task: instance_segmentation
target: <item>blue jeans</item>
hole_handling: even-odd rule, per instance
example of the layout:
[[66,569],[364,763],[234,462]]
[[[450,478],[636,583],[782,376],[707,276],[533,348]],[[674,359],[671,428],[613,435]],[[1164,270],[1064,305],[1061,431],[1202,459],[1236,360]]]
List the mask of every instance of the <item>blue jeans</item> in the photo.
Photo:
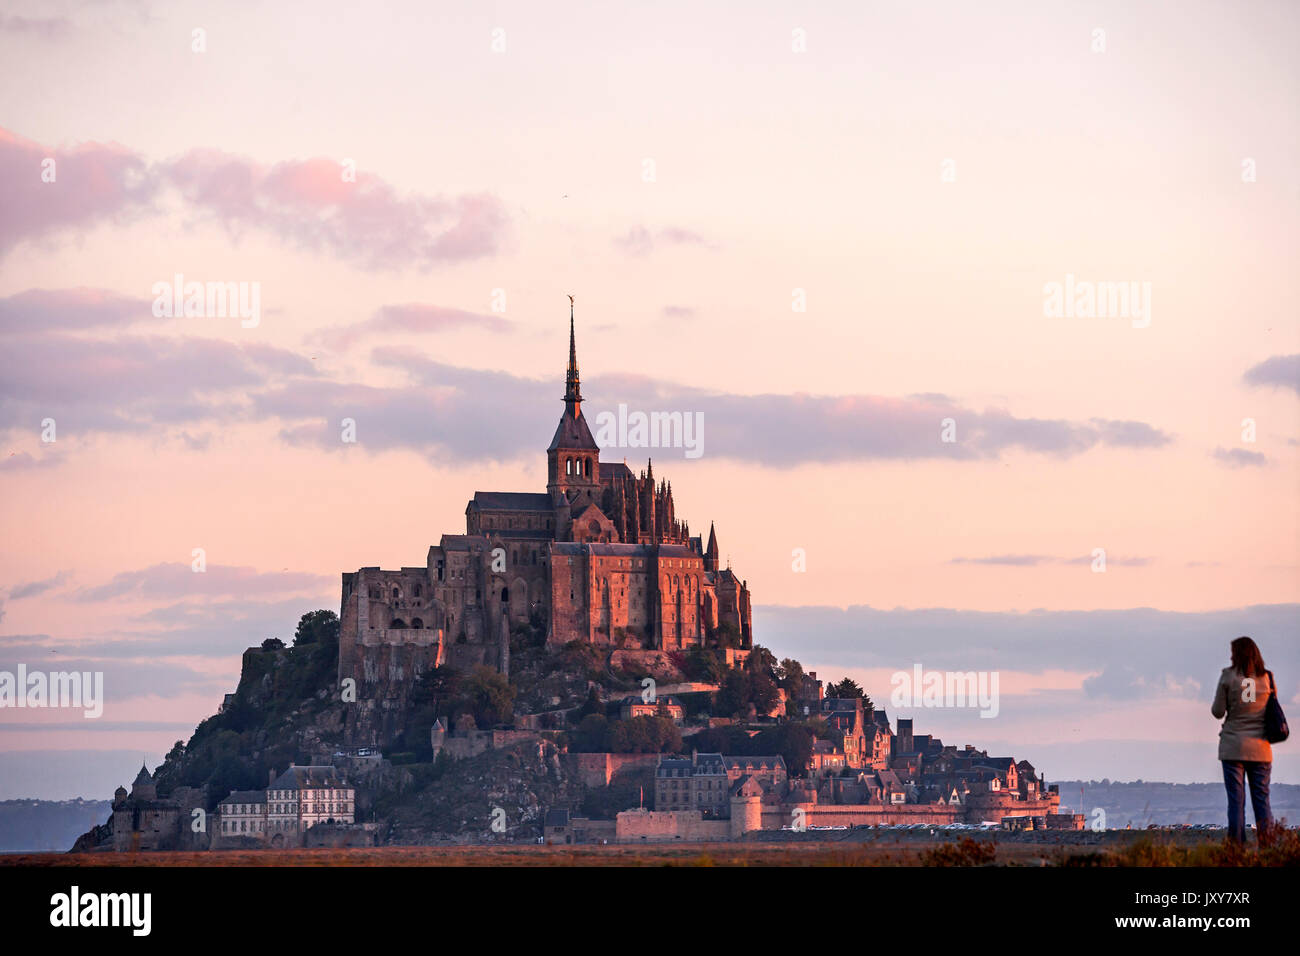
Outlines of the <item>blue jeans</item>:
[[1257,839],[1266,839],[1272,820],[1269,802],[1269,787],[1272,763],[1255,761],[1222,761],[1225,786],[1227,793],[1229,839],[1241,842],[1245,841],[1245,777],[1249,780],[1250,795],[1257,831]]

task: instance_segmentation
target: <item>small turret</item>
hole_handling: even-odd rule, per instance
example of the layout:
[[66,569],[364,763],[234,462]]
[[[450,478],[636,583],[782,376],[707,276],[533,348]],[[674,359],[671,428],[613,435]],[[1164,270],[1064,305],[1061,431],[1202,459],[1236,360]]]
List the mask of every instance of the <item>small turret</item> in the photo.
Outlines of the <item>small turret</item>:
[[709,535],[705,555],[704,566],[706,570],[713,571],[718,571],[718,560],[719,554],[716,533],[713,523],[711,522]]

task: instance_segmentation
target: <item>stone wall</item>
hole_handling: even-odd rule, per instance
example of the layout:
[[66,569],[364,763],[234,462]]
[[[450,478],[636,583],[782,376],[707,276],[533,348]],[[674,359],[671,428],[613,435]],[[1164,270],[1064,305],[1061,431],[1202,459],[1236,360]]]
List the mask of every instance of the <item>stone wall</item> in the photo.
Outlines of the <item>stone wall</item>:
[[584,786],[593,787],[601,787],[609,785],[614,776],[627,769],[636,769],[653,768],[657,765],[659,754],[574,753],[566,756],[572,769]]
[[678,811],[664,812],[641,810],[620,811],[616,818],[616,840],[621,843],[650,842],[714,842],[730,840],[729,820],[704,820],[700,811]]

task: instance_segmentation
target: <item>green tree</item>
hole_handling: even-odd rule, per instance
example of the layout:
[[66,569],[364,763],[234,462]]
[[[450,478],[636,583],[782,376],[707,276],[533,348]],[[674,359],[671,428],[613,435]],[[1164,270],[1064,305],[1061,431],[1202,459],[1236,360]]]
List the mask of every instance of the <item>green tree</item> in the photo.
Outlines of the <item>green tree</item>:
[[724,621],[717,628],[715,634],[715,640],[718,646],[722,648],[739,648],[741,641],[741,636],[739,631],[734,624],[728,621]]
[[746,661],[746,669],[755,674],[763,674],[773,678],[777,676],[778,666],[775,656],[765,647],[754,645]]
[[309,644],[329,645],[338,643],[340,624],[338,616],[332,611],[321,609],[304,614],[298,623],[294,638],[294,646]]
[[517,692],[515,687],[503,676],[491,667],[479,665],[460,682],[460,709],[470,710],[477,724],[490,726],[509,722],[513,717],[513,702]]
[[806,678],[805,673],[800,663],[796,660],[788,658],[780,662],[777,675],[780,686],[785,689],[790,700],[795,700],[803,696],[804,684]]
[[719,683],[726,669],[722,657],[715,651],[699,645],[691,646],[685,657],[685,675],[692,680],[708,683]]
[[605,715],[605,705],[600,699],[594,684],[589,689],[587,697],[583,704],[576,712],[576,719],[580,721],[587,716],[594,714]]
[[832,684],[827,687],[826,696],[833,698],[844,698],[863,697],[863,691],[861,687],[849,677],[844,677],[840,683],[836,684]]
[[784,723],[770,729],[763,730],[753,738],[754,753],[776,753],[782,756],[786,764],[787,772],[793,775],[801,775],[805,773],[811,756],[816,735],[808,725],[801,723]]

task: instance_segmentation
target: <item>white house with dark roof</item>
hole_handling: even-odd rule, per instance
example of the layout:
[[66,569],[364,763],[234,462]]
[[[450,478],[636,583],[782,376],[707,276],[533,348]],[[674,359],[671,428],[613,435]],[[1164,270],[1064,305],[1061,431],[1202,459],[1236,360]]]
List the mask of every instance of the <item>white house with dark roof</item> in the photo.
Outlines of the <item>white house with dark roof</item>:
[[218,827],[222,837],[249,837],[265,841],[267,833],[267,791],[257,790],[233,791],[218,804]]
[[291,764],[283,773],[271,780],[266,792],[268,838],[273,845],[297,843],[302,833],[318,823],[353,823],[355,811],[355,790],[347,784],[333,766],[298,766]]

